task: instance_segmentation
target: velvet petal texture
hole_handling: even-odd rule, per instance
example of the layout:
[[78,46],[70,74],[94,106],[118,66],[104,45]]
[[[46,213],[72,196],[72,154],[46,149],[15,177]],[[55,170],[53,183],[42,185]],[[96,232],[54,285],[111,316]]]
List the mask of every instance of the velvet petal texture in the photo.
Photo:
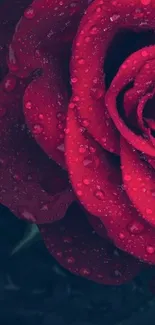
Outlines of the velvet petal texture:
[[76,115],[76,111],[69,109],[67,121],[68,130],[69,130],[66,140],[66,150],[67,164],[69,171],[72,184],[76,194],[82,204],[90,213],[99,217],[107,229],[108,235],[119,248],[126,251],[140,259],[155,264],[155,229],[145,222],[142,217],[134,207],[127,195],[124,188],[121,175],[121,171],[114,161],[113,157],[105,151],[81,128]]
[[118,250],[108,241],[94,234],[93,230],[90,226],[84,213],[81,209],[82,208],[72,205],[63,220],[52,225],[44,225],[40,226],[41,233],[49,250],[61,265],[76,275],[79,275],[93,281],[100,283],[112,285],[118,285],[130,280],[134,276],[135,276],[140,269],[140,262],[128,255]]

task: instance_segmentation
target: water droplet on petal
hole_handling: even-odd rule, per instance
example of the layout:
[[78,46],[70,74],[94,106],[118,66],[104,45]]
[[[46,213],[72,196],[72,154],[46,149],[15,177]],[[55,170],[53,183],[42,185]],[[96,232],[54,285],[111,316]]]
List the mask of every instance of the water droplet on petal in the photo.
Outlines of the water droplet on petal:
[[32,108],[32,102],[31,101],[27,101],[25,104],[25,108],[30,109]]
[[72,243],[72,237],[64,237],[63,240],[64,243],[68,243],[68,244]]
[[152,0],[141,0],[141,3],[144,5],[149,5],[150,4]]
[[155,252],[155,248],[151,246],[147,246],[146,249],[147,253],[150,254],[154,254]]
[[153,213],[152,209],[148,208],[146,209],[146,213],[150,215],[151,214]]
[[84,127],[88,127],[90,123],[88,119],[83,119],[81,122],[82,126]]
[[88,268],[82,268],[79,270],[79,274],[82,276],[89,276],[91,274],[91,270]]
[[117,21],[120,17],[120,15],[116,14],[114,14],[114,15],[110,17],[110,21],[113,22]]
[[84,179],[83,180],[83,184],[85,185],[89,185],[90,184],[90,180],[86,178]]
[[124,176],[124,180],[127,181],[131,181],[131,176],[126,174]]
[[94,27],[91,27],[90,32],[90,34],[95,35],[98,33],[98,28],[96,26],[92,26]]
[[36,135],[40,135],[43,131],[43,126],[39,124],[35,124],[33,127],[33,134]]
[[10,92],[14,90],[16,86],[17,80],[15,76],[9,76],[9,78],[8,76],[4,82],[4,87],[5,91]]
[[57,147],[57,151],[58,150],[61,152],[65,152],[65,147],[63,142],[62,144],[61,144]]
[[104,192],[101,190],[97,190],[97,192],[96,190],[94,194],[95,196],[98,200],[104,200],[105,196]]
[[119,237],[122,241],[125,237],[126,236],[122,233],[119,233]]
[[79,80],[75,77],[74,77],[72,78],[71,79],[71,83],[73,84],[77,82]]
[[69,264],[74,264],[75,262],[75,261],[74,257],[71,256],[66,259]]
[[137,221],[135,221],[131,222],[128,226],[128,231],[132,234],[136,235],[137,233],[137,235],[143,232],[144,231],[144,227],[143,224]]
[[36,13],[35,12],[34,8],[30,7],[26,9],[24,13],[24,17],[28,19],[33,19],[34,18]]
[[81,58],[81,59],[78,60],[78,62],[80,65],[84,65],[85,64],[85,60]]

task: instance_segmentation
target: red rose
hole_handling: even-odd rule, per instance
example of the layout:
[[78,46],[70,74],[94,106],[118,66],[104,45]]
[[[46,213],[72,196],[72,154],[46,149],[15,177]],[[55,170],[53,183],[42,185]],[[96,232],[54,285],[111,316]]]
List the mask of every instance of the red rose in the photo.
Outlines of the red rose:
[[[155,133],[155,47],[153,42],[155,27],[155,0],[95,0],[91,3],[87,0],[74,1],[68,0],[15,0],[11,2],[7,0],[1,8],[0,19],[0,57],[1,73],[0,96],[0,131],[1,135],[0,174],[0,202],[8,207],[16,216],[38,224],[48,250],[62,265],[73,273],[104,284],[121,284],[136,275],[141,266],[141,260],[150,264],[155,264]],[[119,39],[125,29],[136,33],[148,31],[151,36],[149,45],[140,47],[132,53],[127,53],[112,79],[107,82],[106,61],[110,46],[119,32]],[[114,52],[111,64],[117,59]],[[68,70],[68,62],[70,66],[70,77]]]

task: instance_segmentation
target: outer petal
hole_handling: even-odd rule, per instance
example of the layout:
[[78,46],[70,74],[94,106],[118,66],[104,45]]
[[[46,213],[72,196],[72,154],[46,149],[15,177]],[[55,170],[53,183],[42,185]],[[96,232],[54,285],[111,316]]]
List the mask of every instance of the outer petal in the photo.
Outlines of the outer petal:
[[[16,70],[16,74],[22,77],[28,75],[37,68],[40,68],[40,58],[37,59],[35,56],[35,51],[39,44],[44,41],[45,38],[51,38],[51,42],[54,41],[58,33],[61,34],[70,23],[72,26],[78,17],[78,22],[85,9],[88,5],[88,0],[82,0],[74,2],[70,0],[60,1],[56,0],[52,1],[40,0],[34,0],[31,5],[25,10],[24,15],[21,19],[19,24],[14,36],[10,49],[9,64],[10,69]],[[52,52],[55,52],[53,44]]]
[[123,183],[124,181],[126,191],[135,206],[142,215],[144,219],[150,223],[151,225],[155,226],[155,171],[151,168],[147,162],[141,159],[139,153],[129,144],[123,139],[121,141],[121,158],[123,178]]
[[130,280],[139,272],[140,267],[140,263],[132,257],[124,253],[119,251],[110,243],[102,238],[99,237],[93,233],[91,228],[88,223],[85,215],[79,207],[72,207],[68,210],[67,214],[63,220],[52,225],[43,225],[39,227],[46,245],[51,254],[56,258],[61,265],[73,273],[94,281],[105,284],[117,285]]
[[68,99],[66,90],[62,80],[61,71],[57,66],[58,62],[51,58],[45,56],[45,62],[43,65],[43,72],[41,76],[31,82],[27,88],[25,92],[24,99],[24,112],[27,124],[32,133],[36,140],[43,149],[48,156],[51,157],[59,164],[63,167],[65,167],[64,154],[64,138],[65,134],[64,132],[66,120],[66,111]]
[[155,263],[155,230],[141,218],[133,207],[122,186],[121,175],[119,168],[119,163],[117,167],[114,156],[103,151],[87,134],[80,126],[73,110],[69,109],[68,116],[68,126],[67,124],[68,133],[66,140],[66,155],[71,181],[74,189],[80,201],[90,213],[100,217],[107,230],[109,236],[114,241],[115,245],[141,259],[150,263]]
[[36,222],[40,223],[45,222],[52,222],[53,220],[62,218],[73,199],[73,196],[68,183],[67,174],[60,169],[54,162],[47,157],[28,134],[26,128],[22,114],[21,105],[22,98],[24,91],[25,85],[14,76],[10,74],[4,80],[0,87],[0,202],[5,205],[14,213],[19,217],[24,218],[32,222]]
[[10,0],[5,0],[0,5],[0,75],[1,73],[0,78],[3,77],[7,69],[6,57],[9,44],[13,35],[14,29],[15,26],[23,13],[25,8],[30,4],[31,0],[16,0],[8,1]]

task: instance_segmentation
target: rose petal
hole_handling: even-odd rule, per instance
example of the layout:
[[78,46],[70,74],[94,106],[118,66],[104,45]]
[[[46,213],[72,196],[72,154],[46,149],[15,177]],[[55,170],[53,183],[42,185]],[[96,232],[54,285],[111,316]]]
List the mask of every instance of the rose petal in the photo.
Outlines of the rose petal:
[[67,174],[60,169],[52,160],[48,158],[32,139],[28,136],[22,113],[21,102],[25,86],[18,78],[10,74],[9,74],[0,85],[0,149],[0,202],[5,205],[14,213],[19,217],[24,218],[32,222],[42,223],[43,222],[49,222],[62,218],[73,199],[73,195],[69,187]]
[[149,167],[149,166],[145,161],[140,159],[139,153],[129,144],[123,139],[121,141],[121,158],[122,168],[123,180],[125,187],[127,193],[137,209],[141,214],[145,220],[149,222],[151,225],[155,226],[155,173],[153,169]]
[[[72,102],[76,104],[79,114],[79,121],[81,117],[81,124],[85,126],[90,134],[107,150],[119,154],[119,135],[108,113],[104,102],[105,92],[105,88],[103,66],[107,47],[111,39],[111,35],[105,31],[104,45],[100,46],[100,39],[98,35],[100,27],[103,21],[101,18],[103,13],[108,15],[107,11],[108,7],[108,3],[100,4],[100,1],[94,1],[88,9],[81,22],[74,44],[71,65],[71,78],[73,93]],[[106,30],[108,30],[106,20]],[[89,54],[93,51],[93,55]]]
[[114,156],[103,151],[94,140],[87,136],[87,134],[79,125],[74,111],[69,108],[67,122],[68,133],[66,137],[66,156],[71,182],[77,196],[84,207],[93,215],[100,217],[107,230],[109,236],[114,242],[116,246],[141,259],[150,263],[155,263],[155,230],[151,227],[139,216],[137,211],[133,207],[122,186],[121,174],[119,169],[120,167],[116,165],[116,160]]
[[24,131],[19,128],[19,133],[16,135],[20,140],[17,148],[17,140],[15,137],[15,130],[12,130],[13,132],[10,142],[5,148],[1,147],[1,156],[0,160],[1,164],[0,173],[0,202],[5,205],[17,216],[31,222],[42,223],[51,222],[55,220],[58,220],[63,217],[68,207],[73,200],[73,195],[71,190],[68,185],[67,179],[63,172],[38,148],[31,138],[29,141],[28,136],[24,137]]
[[[106,104],[109,112],[117,128],[120,132],[123,137],[137,149],[151,156],[155,156],[155,148],[148,139],[146,139],[139,135],[137,135],[129,129],[121,118],[118,112],[116,102],[117,97],[122,89],[133,80],[145,63],[146,59],[148,61],[147,65],[149,66],[149,60],[154,62],[155,52],[155,46],[150,46],[150,47],[140,50],[130,56],[124,63],[120,68],[116,76],[113,80],[109,89],[106,95]],[[136,62],[136,64],[133,63]],[[147,86],[146,89],[147,91]]]
[[94,216],[90,214],[87,214],[87,218],[90,224],[94,230],[97,234],[98,235],[103,238],[108,240],[107,232],[106,229],[103,224],[99,218]]
[[[74,26],[74,21],[79,20],[85,9],[88,5],[88,0],[82,0],[78,1],[66,0],[65,2],[56,0],[52,1],[38,0],[34,0],[30,6],[25,10],[24,15],[21,19],[17,29],[14,35],[12,43],[10,47],[9,66],[11,70],[16,68],[16,74],[21,77],[27,76],[33,71],[37,68],[40,68],[40,58],[37,59],[35,56],[35,51],[40,42],[47,38],[51,37],[53,34],[53,41],[57,34],[64,31],[66,26],[70,24]],[[51,51],[54,53],[54,44]]]
[[52,225],[41,225],[40,228],[42,236],[49,251],[61,265],[73,273],[94,281],[105,284],[118,285],[130,280],[140,271],[140,263],[132,257],[124,253],[117,250],[112,244],[92,233],[92,231],[82,210],[77,206],[75,207],[71,207],[63,220]]
[[[118,140],[117,133],[109,117],[109,114],[105,115],[106,110],[104,104],[105,87],[104,86],[104,75],[103,68],[108,46],[113,38],[119,30],[126,27],[135,30],[145,29],[142,20],[146,22],[145,28],[155,28],[154,19],[155,6],[151,1],[146,5],[140,1],[136,1],[134,0],[125,2],[121,0],[114,2],[105,1],[103,2],[96,0],[88,9],[81,22],[75,42],[73,52],[73,58],[71,67],[73,92],[76,98],[79,98],[78,109],[83,120],[87,120],[87,129],[94,138],[105,148],[110,151],[113,151],[109,149],[112,148],[114,152],[118,153]],[[134,63],[133,61],[128,65],[126,70],[122,68],[122,76],[115,90],[115,84],[113,82],[108,94],[108,98],[106,103],[109,109],[110,114],[119,131],[132,142],[135,141],[135,145],[142,147],[145,145],[145,151],[151,152],[154,157],[155,152],[153,147],[146,140],[142,141],[141,137],[133,137],[134,133],[129,132],[128,128],[123,125],[123,122],[116,111],[116,105],[113,93],[116,95],[118,86],[122,89],[122,78],[125,84],[127,79],[130,79],[130,75],[129,71],[133,71]],[[144,56],[141,61],[141,57],[135,55],[135,60],[138,61],[137,66],[143,64],[149,57],[145,58],[145,52],[142,52]],[[109,129],[105,124],[106,117],[108,119]],[[137,7],[138,7],[140,14],[137,14]],[[154,59],[154,53],[150,50],[150,51]],[[104,140],[105,144],[102,143],[102,136]],[[93,55],[89,54],[93,51]],[[136,75],[136,68],[134,72]]]
[[31,0],[15,0],[9,1],[11,0],[5,0],[0,6],[0,57],[0,64],[1,76],[2,78],[5,74],[7,70],[6,56],[7,54],[9,44],[11,41],[15,26],[23,13],[25,8],[30,4]]
[[52,62],[49,57],[47,57],[44,64],[42,76],[39,77],[31,82],[27,88],[25,92],[24,99],[24,112],[27,124],[33,135],[41,147],[49,157],[51,157],[59,164],[63,167],[65,167],[64,152],[64,138],[65,134],[64,132],[66,120],[67,103],[68,99],[66,95],[65,87],[64,87],[61,75],[61,71],[56,67],[57,63],[53,58]]

